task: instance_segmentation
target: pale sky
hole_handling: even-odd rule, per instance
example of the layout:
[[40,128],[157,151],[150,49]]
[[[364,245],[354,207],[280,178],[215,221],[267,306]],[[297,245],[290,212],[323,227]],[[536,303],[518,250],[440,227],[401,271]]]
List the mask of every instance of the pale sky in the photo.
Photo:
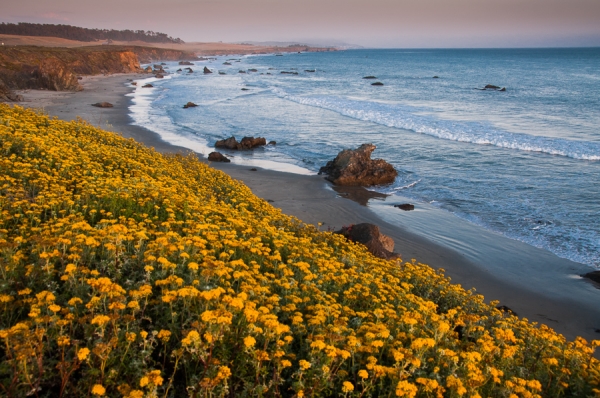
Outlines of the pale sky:
[[91,28],[146,30],[158,31],[188,41],[219,41],[230,42],[253,41],[293,41],[323,44],[342,42],[368,47],[399,48],[585,46],[600,46],[600,0],[319,0],[0,0],[0,22],[28,22],[66,24]]

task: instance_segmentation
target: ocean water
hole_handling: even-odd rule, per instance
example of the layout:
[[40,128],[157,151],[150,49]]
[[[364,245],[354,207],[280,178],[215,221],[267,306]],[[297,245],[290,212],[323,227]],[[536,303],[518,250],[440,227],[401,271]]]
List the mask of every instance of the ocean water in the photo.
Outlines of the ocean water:
[[[395,184],[374,189],[393,195],[386,202],[409,200],[418,205],[433,207],[454,216],[457,224],[467,222],[592,267],[600,268],[600,49],[588,49],[400,50],[353,50],[325,53],[218,57],[212,60],[195,62],[194,73],[176,72],[180,67],[174,62],[166,63],[171,74],[164,79],[144,79],[156,87],[143,89],[139,83],[132,96],[131,115],[135,123],[158,133],[167,141],[208,155],[216,140],[229,137],[262,136],[278,144],[246,153],[231,153],[233,162],[301,173],[314,173],[341,150],[369,142],[378,146],[372,157],[386,159],[400,172]],[[477,90],[488,84],[506,87],[506,91]],[[189,100],[199,105],[195,108],[182,109]],[[204,65],[215,73],[202,74]],[[369,75],[377,76],[377,80],[362,79]],[[379,80],[384,86],[370,85]]]

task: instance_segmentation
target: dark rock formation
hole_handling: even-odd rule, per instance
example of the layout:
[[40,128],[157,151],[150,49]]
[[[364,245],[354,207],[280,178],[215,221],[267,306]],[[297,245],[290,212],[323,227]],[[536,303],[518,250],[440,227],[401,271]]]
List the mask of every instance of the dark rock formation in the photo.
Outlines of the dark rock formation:
[[215,143],[215,147],[220,148],[225,148],[233,150],[237,150],[252,149],[257,147],[266,145],[266,138],[262,137],[253,138],[255,137],[244,137],[239,143],[233,136],[224,140],[220,140]]
[[92,104],[92,106],[103,108],[112,108],[113,106],[114,105],[108,102],[100,102],[98,103]]
[[595,282],[600,283],[600,271],[594,271],[581,275],[585,278],[587,278]]
[[203,70],[204,75],[205,74],[209,74],[213,73],[212,71],[205,66]]
[[217,72],[220,74],[218,75],[226,75],[226,73],[222,71]]
[[272,145],[275,146],[276,145],[276,141],[272,140],[273,141],[269,141],[268,144],[268,145]]
[[241,88],[242,91],[249,91],[249,89],[247,88]]
[[214,151],[216,152],[212,152],[208,155],[208,159],[209,161],[222,162],[230,162],[230,159],[229,159],[222,154],[218,152]]
[[483,88],[488,89],[492,89],[496,90],[501,89],[499,88],[501,87],[490,84],[488,84]]
[[153,71],[151,66],[146,67],[144,70],[146,73],[152,73]]
[[286,71],[282,71],[279,73],[284,74],[289,74],[298,75],[298,72]]
[[182,69],[180,68],[175,72],[182,72]]
[[224,62],[223,65],[227,65],[230,66],[233,65],[229,62]]
[[163,66],[158,64],[154,64],[153,67],[155,69],[162,70],[163,68]]
[[306,69],[305,72],[312,73],[316,72],[316,70],[314,69]]
[[327,179],[337,185],[368,186],[392,183],[397,175],[397,172],[392,165],[381,159],[370,159],[371,154],[377,147],[372,144],[364,144],[355,150],[346,149],[340,152],[334,160],[328,162],[325,166],[320,169],[319,174],[327,174]]
[[384,84],[380,82],[375,82],[370,85],[374,86],[383,86]]
[[164,75],[159,73],[155,75],[155,77],[160,79],[164,78]]
[[7,86],[6,86],[2,80],[0,80],[0,102],[3,101],[7,101],[18,102],[23,101],[23,97],[22,96],[15,93]]
[[377,77],[375,76],[367,76],[363,77],[363,79],[377,79]]
[[240,141],[241,149],[251,149],[255,148],[259,146],[265,146],[266,144],[266,139],[263,137],[256,137],[258,138],[250,137],[245,137]]
[[239,73],[245,74],[247,72],[243,70],[239,70]]
[[437,76],[433,76],[434,79],[438,79],[440,77],[436,75]]
[[504,92],[506,91],[506,88],[504,87],[501,89],[497,91]]
[[365,245],[368,251],[377,257],[385,259],[393,259],[400,258],[399,254],[393,252],[394,246],[394,241],[389,237],[381,233],[377,225],[366,223],[362,223],[360,224],[352,225],[348,227],[344,227],[340,230],[334,232],[344,236],[349,240]]
[[154,87],[152,84],[148,83],[143,86],[141,87],[144,88],[150,88]]
[[182,107],[185,109],[195,107],[199,106],[198,105],[192,102],[189,102]]
[[409,211],[414,210],[414,205],[412,204],[404,203],[406,204],[402,204],[394,205],[394,207],[398,208],[405,211]]
[[130,84],[134,86],[137,86],[137,82],[131,82]]
[[187,61],[179,61],[179,63],[177,64],[182,65],[194,65],[194,63]]
[[249,72],[258,72],[258,70],[253,68],[254,69],[248,69]]

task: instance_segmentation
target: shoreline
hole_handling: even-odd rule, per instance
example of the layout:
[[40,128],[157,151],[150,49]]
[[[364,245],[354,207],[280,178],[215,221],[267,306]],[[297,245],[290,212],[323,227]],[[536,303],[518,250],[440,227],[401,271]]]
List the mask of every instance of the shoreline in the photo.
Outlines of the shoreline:
[[[221,170],[250,187],[257,196],[270,201],[284,213],[311,224],[324,223],[322,229],[338,229],[342,226],[364,222],[369,222],[378,225],[383,233],[393,238],[396,245],[395,251],[401,254],[403,261],[409,261],[413,258],[434,268],[443,268],[454,283],[462,285],[465,289],[476,288],[476,293],[485,295],[486,301],[496,300],[512,309],[520,316],[535,322],[544,323],[571,340],[579,335],[589,340],[600,338],[600,310],[593,299],[600,297],[600,291],[587,281],[571,279],[566,270],[571,263],[539,249],[509,253],[508,258],[521,263],[533,261],[540,263],[547,261],[567,265],[556,272],[545,270],[541,268],[523,269],[516,275],[502,275],[502,269],[497,265],[491,266],[483,261],[474,261],[463,254],[407,229],[392,218],[385,220],[369,206],[365,206],[344,197],[319,175],[301,175],[258,168],[252,172],[249,166],[211,163],[211,167]],[[124,137],[134,139],[163,153],[190,152],[186,148],[174,146],[162,140],[158,134],[141,127],[132,125],[128,110],[131,99],[125,96],[133,90],[127,83],[128,79],[147,78],[141,74],[116,74],[108,76],[89,76],[80,81],[85,90],[78,92],[56,92],[41,90],[18,91],[26,100],[16,105],[33,108],[41,108],[50,115],[69,121],[80,117],[98,127],[119,133]],[[95,108],[90,104],[104,101],[113,103],[114,108]],[[519,242],[506,248],[507,252],[518,250],[524,244]],[[547,254],[541,259],[536,257],[542,252]],[[524,276],[529,280],[518,280]],[[547,294],[554,291],[556,295]]]

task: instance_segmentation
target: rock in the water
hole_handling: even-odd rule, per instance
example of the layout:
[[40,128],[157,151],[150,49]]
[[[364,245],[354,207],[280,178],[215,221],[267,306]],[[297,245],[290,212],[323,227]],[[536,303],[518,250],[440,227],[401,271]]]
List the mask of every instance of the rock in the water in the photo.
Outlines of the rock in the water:
[[152,67],[150,66],[147,67],[143,70],[147,73],[151,73],[152,71]]
[[204,75],[205,74],[209,74],[213,73],[210,69],[205,66],[203,70]]
[[258,70],[253,68],[252,69],[248,69],[249,72],[258,72]]
[[230,159],[229,159],[222,154],[218,152],[212,152],[208,155],[208,159],[209,161],[222,162],[230,162]]
[[398,208],[405,211],[410,211],[415,209],[414,205],[412,204],[404,203],[406,204],[402,204],[394,205],[394,207]]
[[592,271],[582,276],[589,279],[595,282],[600,283],[600,271]]
[[506,88],[504,87],[501,89],[497,91],[504,92],[506,91]]
[[257,147],[266,145],[266,139],[263,137],[256,137],[258,138],[250,137],[244,137],[239,143],[233,136],[224,140],[220,140],[215,143],[215,147],[220,148],[225,148],[235,150],[252,149]]
[[367,76],[363,77],[363,79],[377,79],[377,77],[375,76]]
[[92,106],[103,108],[112,108],[113,106],[114,105],[108,102],[100,102],[98,103],[92,104]]
[[437,76],[433,76],[434,79],[438,79],[440,77],[436,75]]
[[287,74],[298,75],[298,72],[288,71],[281,71],[281,74]]
[[134,82],[129,83],[134,86],[137,86],[137,82],[134,81]]
[[381,82],[375,82],[370,85],[374,86],[381,86],[385,85]]
[[229,65],[227,66],[233,65],[229,62],[224,62],[223,65]]
[[366,223],[362,223],[360,224],[352,225],[348,227],[344,227],[340,230],[335,232],[344,236],[348,239],[354,242],[360,243],[366,246],[369,252],[378,257],[385,259],[391,259],[400,258],[399,254],[393,252],[394,246],[394,241],[389,237],[381,233],[377,225]]
[[346,149],[340,152],[334,160],[328,162],[325,166],[320,169],[319,174],[327,174],[327,179],[337,185],[368,186],[384,184],[388,184],[394,182],[397,172],[392,165],[381,159],[370,159],[371,154],[377,147],[372,144],[364,144],[355,150]]
[[245,74],[247,72],[243,70],[239,70],[239,73]]
[[268,144],[268,145],[272,145],[275,146],[276,145],[276,141],[272,140],[273,141],[269,141]]
[[238,149],[239,144],[233,135],[232,137],[228,138],[224,140],[220,140],[215,143],[215,147],[219,148],[234,149]]
[[150,88],[154,87],[152,84],[148,83],[143,86],[141,87],[144,88]]
[[182,65],[194,65],[194,63],[187,61],[179,61],[179,63],[177,64]]
[[154,69],[159,69],[159,70],[163,69],[163,66],[158,64],[155,64],[153,65]]
[[226,75],[226,73],[222,71],[217,72],[220,74],[218,75]]
[[316,72],[316,70],[314,69],[306,69],[305,72],[312,73]]
[[240,142],[241,149],[252,149],[257,147],[266,145],[266,139],[263,137],[256,137],[258,138],[250,137],[243,137],[241,141]]
[[488,89],[492,89],[496,90],[501,89],[499,88],[501,87],[490,84],[488,84],[483,88]]
[[155,77],[160,79],[164,78],[164,75],[161,74],[159,73],[155,75]]
[[242,91],[249,91],[249,89],[247,88],[241,88]]
[[182,72],[182,69],[180,68],[175,72]]
[[185,109],[195,107],[199,106],[198,105],[192,102],[189,102],[182,107]]

